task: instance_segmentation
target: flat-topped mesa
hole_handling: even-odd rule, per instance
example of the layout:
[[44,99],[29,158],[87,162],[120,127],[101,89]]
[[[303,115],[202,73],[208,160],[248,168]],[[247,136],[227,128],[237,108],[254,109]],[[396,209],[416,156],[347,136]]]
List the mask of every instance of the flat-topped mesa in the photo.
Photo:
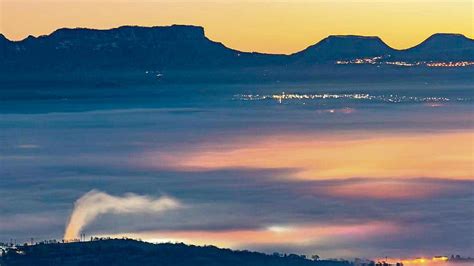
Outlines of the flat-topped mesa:
[[470,39],[465,36],[461,34],[443,33],[438,33],[432,35],[424,41],[418,45],[408,50],[415,49],[435,49],[439,50],[454,49],[463,49],[467,48],[474,49],[474,40]]
[[461,34],[440,33],[434,34],[418,45],[414,47],[404,50],[402,55],[406,58],[410,59],[413,58],[418,60],[431,61],[474,61],[474,41]]
[[353,35],[329,35],[329,36],[325,38],[322,40],[320,41],[333,41],[340,42],[349,41],[353,42],[362,41],[369,41],[376,42],[381,44],[385,44],[384,43],[378,36],[373,36]]
[[32,37],[6,45],[3,67],[5,69],[11,69],[15,67],[26,69],[41,69],[50,68],[61,70],[86,68],[117,69],[181,69],[230,68],[281,64],[286,58],[280,55],[271,55],[242,52],[225,47],[222,43],[212,41],[205,36],[204,28],[199,26],[173,25],[152,27],[126,26],[106,30],[79,28],[65,28],[57,30],[49,35],[37,37]]
[[65,28],[59,29],[52,33],[52,34],[39,37],[39,39],[43,39],[47,38],[56,40],[67,39],[110,40],[133,41],[146,41],[144,42],[160,40],[194,40],[198,39],[200,40],[205,39],[204,28],[199,26],[177,25],[170,26],[158,26],[152,27],[130,26],[124,26],[117,28],[104,30],[81,28]]
[[395,50],[386,45],[379,37],[373,36],[340,35],[331,35],[317,43],[298,53],[292,55],[296,60],[304,62],[322,62],[346,59],[352,59],[366,57],[384,56],[393,53]]
[[124,26],[117,28],[104,30],[83,28],[61,28],[48,35],[44,35],[37,37],[29,36],[22,41],[11,42],[24,50],[43,45],[48,45],[52,48],[57,49],[66,49],[76,47],[81,47],[88,48],[92,47],[96,49],[105,48],[116,48],[122,45],[126,45],[130,46],[132,44],[142,48],[149,47],[161,42],[196,41],[205,41],[206,39],[203,28],[198,26],[175,25],[171,26],[144,27],[136,26]]
[[171,26],[144,27],[134,26],[126,26],[105,30],[78,28],[65,28],[57,30],[49,35],[28,38],[17,42],[12,42],[6,54],[6,61],[12,65],[19,65],[30,68],[37,69],[48,67],[59,69],[87,67],[112,68],[146,68],[181,67],[212,66],[220,64],[230,65],[234,60],[241,64],[242,59],[238,58],[239,52],[228,48],[221,44],[210,40],[205,36],[203,27],[197,26],[175,25]]

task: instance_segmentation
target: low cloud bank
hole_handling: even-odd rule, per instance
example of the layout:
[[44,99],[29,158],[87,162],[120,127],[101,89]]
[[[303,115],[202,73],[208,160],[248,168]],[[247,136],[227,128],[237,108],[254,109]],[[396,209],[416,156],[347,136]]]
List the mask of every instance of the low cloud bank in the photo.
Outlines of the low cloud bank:
[[79,235],[83,228],[95,220],[99,215],[109,213],[117,214],[138,213],[158,213],[173,209],[178,209],[181,205],[178,201],[172,198],[164,196],[157,198],[147,196],[143,196],[130,193],[126,194],[122,197],[113,196],[97,190],[92,190],[85,194],[75,202],[74,209],[69,219],[64,235],[64,240],[70,240],[79,238]]

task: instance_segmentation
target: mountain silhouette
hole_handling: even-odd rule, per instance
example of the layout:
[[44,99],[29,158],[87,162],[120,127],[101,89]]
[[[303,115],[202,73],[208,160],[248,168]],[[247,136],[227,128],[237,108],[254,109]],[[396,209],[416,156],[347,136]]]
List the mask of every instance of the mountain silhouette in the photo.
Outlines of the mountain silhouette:
[[0,35],[0,69],[6,70],[37,69],[46,70],[103,69],[191,69],[269,67],[297,67],[302,64],[332,64],[339,60],[380,57],[391,60],[420,61],[474,61],[474,40],[459,34],[435,34],[417,46],[404,50],[397,50],[388,46],[378,37],[343,35],[330,36],[300,52],[289,55],[281,55],[243,52],[229,48],[206,37],[203,28],[198,26],[175,25],[151,27],[127,26],[105,30],[79,28],[71,29],[65,28],[57,30],[49,35],[37,37],[30,36],[20,41],[11,41]]
[[470,39],[463,35],[459,34],[438,33],[431,36],[423,42],[416,46],[403,51],[404,57],[409,59],[411,58],[419,60],[432,60],[432,58],[436,58],[436,60],[441,61],[457,60],[474,61],[474,40]]
[[0,265],[35,265],[39,266],[46,265],[50,266],[55,265],[67,266],[72,265],[137,265],[144,266],[148,265],[179,266],[211,265],[242,266],[259,266],[263,265],[280,266],[350,266],[351,264],[345,261],[326,261],[322,260],[314,261],[302,256],[294,254],[285,255],[281,254],[268,255],[262,253],[246,251],[235,251],[228,249],[222,249],[212,246],[199,247],[182,244],[154,244],[132,240],[100,240],[88,242],[41,244],[21,247],[17,250],[10,251],[4,256],[0,256]]
[[386,56],[395,53],[395,50],[386,45],[379,37],[369,36],[371,37],[350,35],[334,35],[328,37],[298,53],[292,55],[298,62],[333,62],[337,60],[345,60],[359,58],[363,58],[381,56]]
[[258,65],[262,63],[269,63],[273,60],[278,60],[279,56],[268,57],[263,54],[242,52],[225,47],[223,44],[209,40],[205,35],[203,27],[174,25],[167,27],[149,27],[125,26],[108,30],[99,30],[79,28],[73,29],[59,29],[49,35],[37,37],[29,37],[21,41],[2,44],[4,64],[26,66],[32,68],[42,68],[46,67],[59,68],[65,67],[70,68],[145,68],[181,68],[239,66],[247,64]]

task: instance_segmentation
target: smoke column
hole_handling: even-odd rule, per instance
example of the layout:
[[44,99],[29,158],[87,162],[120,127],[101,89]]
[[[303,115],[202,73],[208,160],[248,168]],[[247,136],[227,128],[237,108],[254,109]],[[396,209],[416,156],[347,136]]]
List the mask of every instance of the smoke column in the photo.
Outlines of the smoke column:
[[64,235],[64,239],[67,240],[77,239],[82,229],[97,218],[97,216],[107,213],[121,214],[128,213],[157,213],[172,209],[178,208],[181,206],[179,202],[171,198],[163,196],[159,198],[155,198],[128,193],[121,197],[116,197],[100,191],[92,190],[85,194],[75,202],[73,211],[69,219]]

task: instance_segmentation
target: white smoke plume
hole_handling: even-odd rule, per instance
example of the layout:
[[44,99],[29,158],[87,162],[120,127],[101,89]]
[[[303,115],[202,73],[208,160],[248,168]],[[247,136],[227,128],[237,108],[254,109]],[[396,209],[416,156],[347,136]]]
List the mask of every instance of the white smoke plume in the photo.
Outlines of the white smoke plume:
[[66,240],[78,239],[82,229],[96,219],[99,215],[109,213],[117,214],[132,213],[159,213],[168,210],[179,208],[182,205],[176,200],[165,196],[158,198],[154,198],[147,196],[143,196],[130,193],[126,194],[122,197],[118,197],[96,190],[91,190],[76,201],[74,205],[74,209],[70,217],[65,231],[64,238]]

